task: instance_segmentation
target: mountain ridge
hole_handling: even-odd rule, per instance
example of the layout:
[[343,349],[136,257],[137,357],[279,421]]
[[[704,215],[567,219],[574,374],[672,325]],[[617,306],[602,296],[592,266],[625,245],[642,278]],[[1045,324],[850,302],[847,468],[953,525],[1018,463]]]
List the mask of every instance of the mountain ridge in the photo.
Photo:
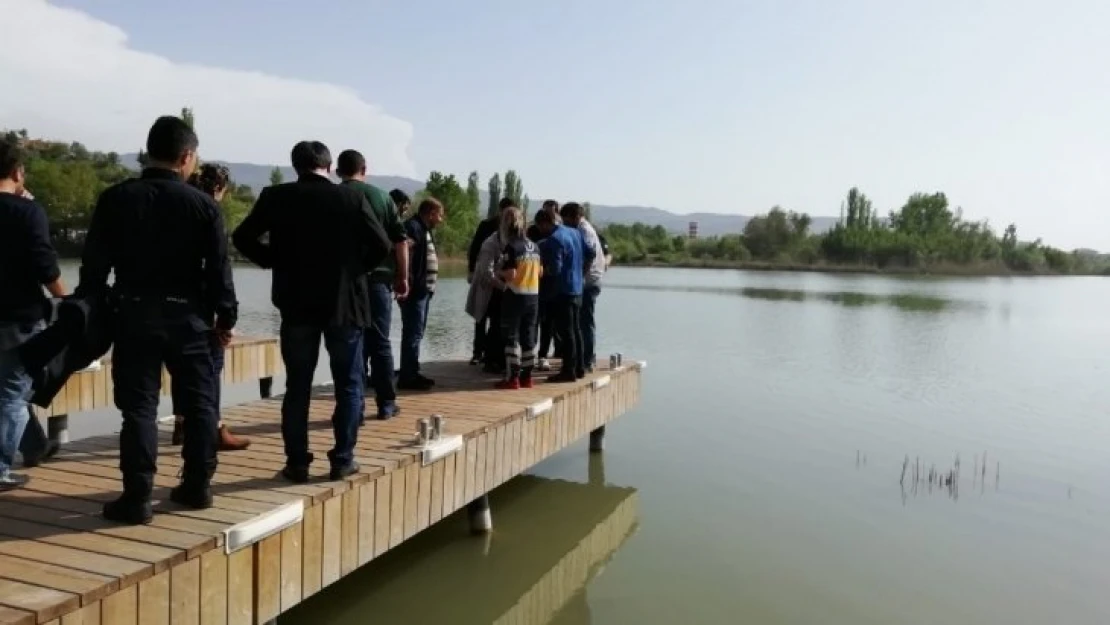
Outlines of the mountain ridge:
[[[673,234],[686,234],[691,221],[698,222],[698,236],[716,236],[741,233],[751,216],[746,215],[703,212],[684,214],[675,213],[661,208],[635,205],[609,205],[590,203],[594,222],[599,225],[614,223],[627,224],[640,223],[651,226],[661,226]],[[218,159],[211,160],[229,167],[232,178],[237,184],[250,186],[256,193],[269,184],[270,174],[275,165],[265,165],[231,162]],[[424,182],[401,176],[384,176],[371,174],[368,182],[388,190],[399,188],[412,197],[424,187]],[[828,230],[837,222],[838,218],[825,216],[812,216],[811,232],[819,234]],[[131,153],[120,155],[121,162],[126,166],[138,169],[138,154]],[[292,180],[296,175],[290,166],[278,166],[285,180]],[[489,197],[488,191],[481,189],[481,206],[487,206]],[[532,210],[538,207],[543,198],[532,198]]]

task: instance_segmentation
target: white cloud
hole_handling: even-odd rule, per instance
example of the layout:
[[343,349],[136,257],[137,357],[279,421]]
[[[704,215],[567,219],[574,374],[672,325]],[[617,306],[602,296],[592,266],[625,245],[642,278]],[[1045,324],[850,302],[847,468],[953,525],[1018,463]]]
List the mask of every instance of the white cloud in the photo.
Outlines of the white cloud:
[[266,164],[287,164],[290,147],[301,139],[320,139],[336,152],[351,146],[365,153],[375,173],[412,176],[415,170],[406,152],[412,137],[412,124],[387,114],[343,86],[285,78],[259,73],[179,63],[160,56],[130,49],[125,31],[81,12],[52,6],[45,0],[4,0],[4,45],[0,47],[0,127],[27,128],[33,135],[54,139],[79,141],[94,149],[133,152],[143,146],[150,123],[159,115],[178,112],[186,104],[194,109],[203,158]]

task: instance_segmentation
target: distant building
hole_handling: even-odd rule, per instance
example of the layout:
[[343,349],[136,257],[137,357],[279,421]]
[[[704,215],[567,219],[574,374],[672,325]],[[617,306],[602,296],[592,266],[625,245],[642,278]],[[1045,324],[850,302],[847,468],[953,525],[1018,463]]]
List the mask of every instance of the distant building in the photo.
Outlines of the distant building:
[[698,221],[690,221],[688,225],[688,238],[691,240],[696,240],[698,237]]

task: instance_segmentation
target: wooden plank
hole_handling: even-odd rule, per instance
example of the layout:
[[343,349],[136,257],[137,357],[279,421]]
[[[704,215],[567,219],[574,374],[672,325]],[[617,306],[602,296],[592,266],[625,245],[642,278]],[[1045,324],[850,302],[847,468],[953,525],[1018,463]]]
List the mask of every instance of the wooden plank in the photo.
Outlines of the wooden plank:
[[476,459],[478,441],[474,438],[466,440],[465,452],[464,485],[463,499],[457,503],[461,506],[475,499],[478,494],[475,487]]
[[58,565],[5,555],[0,557],[0,578],[22,582],[75,594],[79,597],[82,605],[92,603],[115,591],[119,586],[117,578]]
[[342,527],[342,502],[340,498],[331,498],[324,503],[323,520],[322,582],[324,587],[329,586],[340,578],[341,567]]
[[168,625],[170,608],[170,571],[165,571],[140,583],[138,587],[138,625]]
[[447,457],[443,461],[444,465],[443,480],[442,517],[446,517],[455,511],[455,495],[456,491],[455,480],[455,471],[457,459],[460,455],[456,452]]
[[428,499],[428,515],[425,521],[425,526],[438,522],[443,517],[443,502],[444,480],[445,467],[447,463],[447,458],[444,458],[431,465],[430,493]]
[[228,616],[227,603],[227,593],[228,557],[220,550],[214,550],[201,556],[200,561],[200,610],[199,619],[200,625],[226,625]]
[[354,488],[341,495],[341,545],[340,572],[341,576],[346,576],[358,567],[359,543],[359,518],[360,488]]
[[138,625],[138,586],[131,586],[107,597],[101,601],[101,625]]
[[32,523],[6,518],[0,525],[0,534],[11,537],[34,540],[43,543],[83,550],[100,554],[122,557],[152,564],[158,573],[185,559],[185,552],[156,545],[101,535],[77,533],[64,533]]
[[413,464],[406,467],[404,472],[405,484],[404,515],[404,539],[406,540],[413,536],[418,530],[417,526],[418,516],[419,482],[420,466]]
[[254,610],[256,622],[265,623],[277,617],[281,610],[281,574],[282,538],[280,533],[269,536],[253,546],[254,566],[254,593],[255,603]]
[[503,429],[499,427],[486,433],[487,451],[486,455],[485,488],[487,492],[491,491],[498,485],[495,480],[495,476],[497,471],[497,435]]
[[357,566],[364,565],[374,557],[374,539],[376,528],[375,510],[376,498],[376,488],[377,481],[371,481],[360,485],[359,490],[358,525]]
[[227,590],[227,603],[228,625],[254,625],[254,603],[253,599],[254,583],[254,557],[253,548],[244,548],[228,556]]
[[474,486],[474,499],[487,492],[486,477],[488,442],[488,434],[484,432],[475,439],[476,448],[476,452]]
[[418,480],[416,510],[416,528],[414,533],[421,531],[429,526],[432,495],[432,488],[433,466],[421,466],[418,471]]
[[7,625],[35,625],[38,621],[34,612],[0,606],[0,623]]
[[402,542],[404,537],[405,480],[405,471],[401,470],[389,474],[392,481],[390,500],[390,516],[389,548],[394,548]]
[[170,625],[199,625],[201,594],[200,590],[201,558],[196,558],[179,565],[170,571]]
[[305,510],[302,522],[303,530],[303,599],[307,599],[322,588],[323,525],[323,506],[314,506]]
[[302,595],[303,571],[302,565],[303,561],[303,524],[299,523],[282,531],[281,536],[281,611],[285,612],[301,602]]
[[[14,610],[32,613],[39,622],[57,618],[65,613],[73,611],[80,607],[80,597],[74,594],[53,589],[24,583],[14,580],[0,579],[0,606]],[[18,620],[25,618],[21,616]]]
[[378,557],[388,549],[391,535],[390,527],[391,507],[391,492],[392,478],[390,474],[374,480],[375,496],[374,543],[373,557]]
[[100,625],[102,606],[100,602],[96,602],[84,607],[77,611],[63,616],[60,620],[60,625]]

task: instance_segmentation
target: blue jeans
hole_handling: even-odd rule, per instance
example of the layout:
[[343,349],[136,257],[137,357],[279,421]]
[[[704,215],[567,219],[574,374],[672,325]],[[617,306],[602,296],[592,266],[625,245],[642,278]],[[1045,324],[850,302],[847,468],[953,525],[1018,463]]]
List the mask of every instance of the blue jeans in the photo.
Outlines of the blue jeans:
[[329,355],[331,373],[334,381],[335,407],[332,417],[335,445],[328,455],[333,468],[342,468],[352,463],[363,404],[363,388],[365,376],[365,361],[363,355],[363,329],[354,326],[321,328],[317,326],[289,324],[283,321],[280,329],[281,351],[287,374],[286,391],[282,406],[282,432],[287,465],[306,468],[314,459],[308,448],[308,420],[313,376],[318,362],[321,336]]
[[29,418],[28,403],[32,390],[32,378],[25,370],[16,348],[0,351],[0,475],[7,473],[13,466],[14,458]]
[[426,293],[411,296],[400,303],[402,318],[402,337],[400,371],[400,380],[412,380],[420,374],[420,346],[426,326],[432,293]]
[[600,287],[596,285],[586,285],[583,290],[582,302],[579,321],[581,332],[582,343],[581,347],[584,365],[589,368],[596,364],[596,331],[595,312],[596,302],[600,294]]
[[394,366],[390,337],[393,300],[391,286],[385,283],[371,282],[370,290],[371,326],[364,330],[364,353],[369,362],[370,384],[374,390],[378,416],[392,416],[396,411],[396,391],[393,378]]

